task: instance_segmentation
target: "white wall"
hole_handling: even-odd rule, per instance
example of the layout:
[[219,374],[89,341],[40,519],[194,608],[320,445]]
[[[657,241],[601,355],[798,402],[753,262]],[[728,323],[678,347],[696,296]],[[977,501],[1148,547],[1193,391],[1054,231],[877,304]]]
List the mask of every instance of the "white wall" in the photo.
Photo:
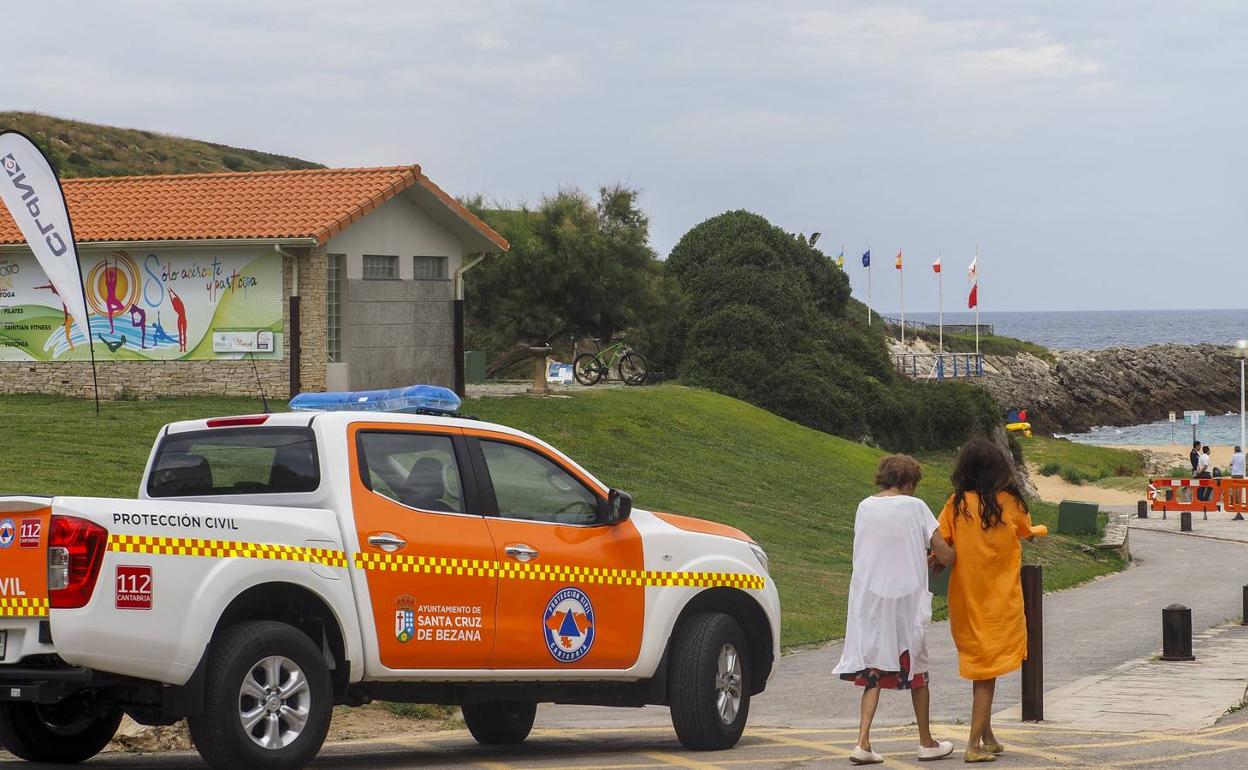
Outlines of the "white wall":
[[463,255],[463,244],[455,235],[438,223],[404,194],[400,194],[385,203],[331,239],[326,246],[326,253],[346,255],[347,280],[363,279],[363,254],[395,255],[399,257],[400,279],[409,280],[413,278],[412,256],[448,256],[448,279],[461,266]]

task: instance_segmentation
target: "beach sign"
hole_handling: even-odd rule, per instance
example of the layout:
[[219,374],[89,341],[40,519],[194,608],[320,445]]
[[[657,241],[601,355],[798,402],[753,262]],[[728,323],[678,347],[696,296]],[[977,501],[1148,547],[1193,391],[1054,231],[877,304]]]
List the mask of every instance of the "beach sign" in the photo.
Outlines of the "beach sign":
[[1174,411],[1170,411],[1169,414],[1169,422],[1171,423],[1175,423],[1176,421],[1176,414]]
[[1182,413],[1192,426],[1196,426],[1200,424],[1205,416],[1205,412],[1202,410],[1187,410]]

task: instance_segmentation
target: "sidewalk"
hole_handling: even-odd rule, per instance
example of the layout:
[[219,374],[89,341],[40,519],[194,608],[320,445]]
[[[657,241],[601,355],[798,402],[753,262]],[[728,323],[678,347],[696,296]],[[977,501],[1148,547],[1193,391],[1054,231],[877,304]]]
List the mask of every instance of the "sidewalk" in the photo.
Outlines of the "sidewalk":
[[[1154,656],[1132,660],[1103,673],[1082,678],[1045,694],[1045,723],[1111,732],[1136,733],[1146,731],[1190,732],[1211,726],[1227,713],[1229,708],[1244,703],[1248,680],[1248,627],[1235,624],[1215,628],[1194,636],[1193,649],[1196,660],[1183,662],[1163,661]],[[997,713],[996,717],[1009,722],[1020,721],[1020,708],[1015,706]]]
[[[1045,596],[1046,690],[1051,693],[1088,677],[1102,676],[1129,661],[1146,660],[1161,649],[1161,608],[1176,602],[1193,609],[1193,628],[1198,632],[1240,617],[1243,585],[1248,584],[1248,545],[1141,530],[1132,533],[1131,544],[1137,565],[1079,588]],[[754,726],[827,728],[855,725],[860,691],[830,674],[841,654],[840,642],[825,647],[784,656],[767,691],[752,703],[750,720]],[[970,684],[957,676],[957,654],[945,622],[933,624],[927,635],[932,678],[932,720],[945,723],[965,722],[969,718]],[[538,714],[539,726],[658,726],[670,723],[665,707],[613,711],[606,708],[544,706]],[[914,719],[907,693],[887,693],[881,699],[876,725],[909,725]],[[999,711],[1018,705],[1022,695],[1018,672],[999,680],[995,705]],[[1046,699],[1046,708],[1057,702]],[[1224,712],[1233,700],[1221,705]]]
[[[1147,519],[1137,519],[1135,509],[1131,507],[1129,525],[1132,530],[1138,530],[1160,532],[1171,534],[1248,543],[1248,520],[1234,521],[1234,514],[1217,511],[1211,511],[1206,514],[1199,512],[1191,512],[1192,532],[1180,532],[1180,513],[1175,511],[1166,512],[1164,520],[1162,512],[1149,511]],[[1116,505],[1113,510],[1127,510]]]

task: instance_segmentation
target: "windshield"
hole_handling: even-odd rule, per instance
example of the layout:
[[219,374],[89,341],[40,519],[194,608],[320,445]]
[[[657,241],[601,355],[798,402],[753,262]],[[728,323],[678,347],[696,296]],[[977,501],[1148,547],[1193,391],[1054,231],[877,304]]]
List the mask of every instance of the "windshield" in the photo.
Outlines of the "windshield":
[[310,428],[287,428],[262,428],[222,429],[170,435],[163,440],[158,450],[148,482],[148,496],[159,497],[311,492],[318,488],[320,479],[316,443]]

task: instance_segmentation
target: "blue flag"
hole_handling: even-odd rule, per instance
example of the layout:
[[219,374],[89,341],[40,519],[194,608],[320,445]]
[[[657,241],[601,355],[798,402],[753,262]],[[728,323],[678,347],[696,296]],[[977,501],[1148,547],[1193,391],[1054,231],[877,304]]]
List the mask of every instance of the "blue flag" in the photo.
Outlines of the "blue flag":
[[869,249],[862,254],[862,266],[865,268],[870,266],[871,256]]

